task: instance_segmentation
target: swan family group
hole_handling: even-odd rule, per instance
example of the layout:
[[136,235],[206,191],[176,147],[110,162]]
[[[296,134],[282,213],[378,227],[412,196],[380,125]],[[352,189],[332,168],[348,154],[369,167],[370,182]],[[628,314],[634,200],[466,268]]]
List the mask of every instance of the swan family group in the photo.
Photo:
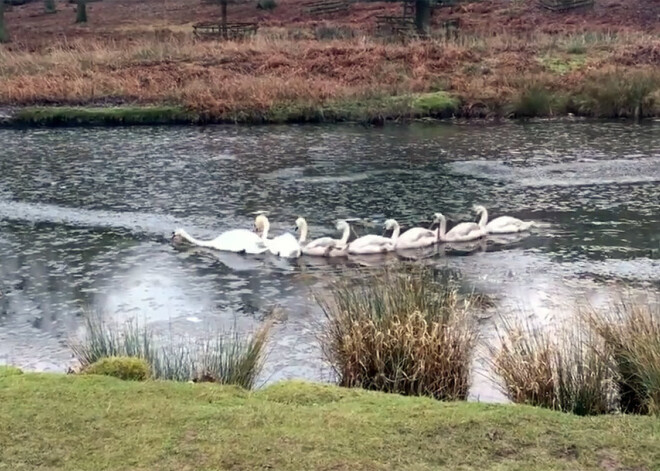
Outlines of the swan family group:
[[312,256],[335,257],[350,255],[359,255],[380,254],[398,250],[425,248],[442,242],[467,242],[482,238],[489,234],[505,234],[522,232],[527,230],[535,224],[531,221],[524,221],[508,216],[501,216],[489,222],[486,208],[478,204],[474,209],[480,217],[479,223],[471,222],[462,222],[446,232],[446,218],[440,213],[434,213],[433,225],[438,224],[437,230],[415,227],[400,233],[399,223],[389,218],[385,223],[385,229],[392,231],[391,237],[370,234],[358,238],[349,243],[350,227],[347,220],[339,220],[335,228],[343,233],[341,238],[324,237],[308,241],[308,227],[305,218],[297,218],[296,227],[300,234],[298,239],[288,232],[273,238],[268,238],[270,225],[265,213],[257,213],[253,231],[245,229],[236,229],[225,232],[212,240],[199,240],[191,236],[184,229],[177,229],[171,239],[176,243],[185,242],[222,251],[252,254],[258,254],[268,252],[281,257],[296,258],[303,254]]

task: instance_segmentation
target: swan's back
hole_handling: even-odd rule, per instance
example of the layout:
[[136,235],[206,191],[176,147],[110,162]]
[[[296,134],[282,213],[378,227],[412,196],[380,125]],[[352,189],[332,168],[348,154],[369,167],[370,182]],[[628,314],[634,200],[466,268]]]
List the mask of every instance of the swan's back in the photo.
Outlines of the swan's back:
[[271,253],[278,255],[281,257],[292,258],[298,258],[301,254],[301,249],[298,241],[291,233],[285,233],[270,240],[267,244]]
[[263,240],[255,233],[246,229],[235,229],[233,230],[227,231],[218,236],[213,242],[214,245],[217,249],[226,251],[235,252],[260,253],[266,250]]

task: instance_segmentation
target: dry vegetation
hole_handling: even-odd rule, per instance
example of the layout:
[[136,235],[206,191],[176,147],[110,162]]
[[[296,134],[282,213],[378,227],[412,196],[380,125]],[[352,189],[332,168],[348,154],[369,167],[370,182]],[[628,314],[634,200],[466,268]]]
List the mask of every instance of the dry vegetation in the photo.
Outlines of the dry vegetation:
[[448,17],[461,19],[463,29],[458,37],[406,43],[383,41],[372,36],[375,15],[398,12],[399,5],[372,3],[352,5],[349,15],[322,22],[300,15],[300,1],[282,1],[271,13],[258,10],[251,3],[230,7],[230,21],[260,20],[259,35],[245,42],[193,41],[190,23],[213,16],[218,6],[191,2],[133,2],[108,0],[90,5],[90,24],[74,26],[74,15],[66,5],[55,15],[44,15],[42,3],[16,7],[5,16],[13,43],[0,47],[0,104],[8,106],[141,104],[182,105],[205,119],[239,121],[300,121],[344,117],[357,108],[386,118],[401,115],[398,102],[388,101],[391,96],[414,97],[421,93],[445,91],[460,100],[459,116],[552,115],[570,113],[599,116],[659,115],[660,107],[660,51],[659,26],[653,22],[652,2],[637,0],[623,6],[610,0],[602,0],[594,12],[559,14],[544,12],[533,1],[490,0],[437,11],[433,19],[437,23]]
[[469,392],[472,354],[478,336],[472,313],[476,300],[472,295],[460,295],[454,280],[441,281],[431,268],[423,267],[400,271],[381,270],[359,281],[344,279],[334,283],[331,299],[319,299],[327,319],[321,338],[321,344],[326,359],[336,372],[340,385],[410,395],[422,395],[444,400],[465,400]]

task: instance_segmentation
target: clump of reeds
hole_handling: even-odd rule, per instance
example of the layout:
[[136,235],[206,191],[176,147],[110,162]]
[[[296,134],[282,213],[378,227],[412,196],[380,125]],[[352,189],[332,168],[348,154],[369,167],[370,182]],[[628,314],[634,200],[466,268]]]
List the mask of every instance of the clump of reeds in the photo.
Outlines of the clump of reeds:
[[426,266],[398,272],[384,268],[359,280],[348,277],[339,280],[332,286],[329,298],[317,297],[326,317],[321,343],[324,355],[335,371],[340,385],[411,395],[425,395],[444,400],[466,399],[470,383],[470,369],[473,351],[477,336],[476,326],[471,315],[471,295],[460,295],[455,279],[440,281],[434,271]]
[[490,361],[493,371],[500,379],[505,395],[513,402],[526,404],[583,415],[592,415],[608,413],[615,408],[615,393],[613,385],[613,372],[606,357],[600,349],[597,335],[586,325],[581,324],[570,330],[540,328],[529,322],[519,322],[515,323],[503,318],[501,326],[497,329],[499,346],[492,346]]
[[104,358],[117,357],[131,357],[144,359],[151,367],[151,378],[181,381],[210,381],[225,384],[234,384],[251,389],[262,369],[264,356],[269,330],[269,323],[251,335],[244,335],[236,331],[218,332],[199,339],[181,338],[177,340],[160,338],[144,323],[134,320],[121,324],[106,321],[100,314],[89,314],[85,316],[84,334],[68,343],[83,370],[90,365]]
[[619,392],[621,411],[628,413],[660,413],[660,305],[656,300],[636,301],[629,298],[620,300],[605,309],[590,308],[587,313],[589,321],[603,339],[607,352],[610,356],[616,371],[616,380]]

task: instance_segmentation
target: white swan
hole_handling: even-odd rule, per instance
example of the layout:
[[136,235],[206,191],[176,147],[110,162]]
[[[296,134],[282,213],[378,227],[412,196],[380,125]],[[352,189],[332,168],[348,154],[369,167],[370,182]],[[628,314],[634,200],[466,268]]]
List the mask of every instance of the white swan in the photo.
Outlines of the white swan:
[[373,234],[360,237],[349,244],[347,250],[349,254],[358,255],[378,254],[393,251],[400,231],[398,223],[392,219],[388,219],[385,223],[385,230],[393,230],[392,236],[390,238]]
[[272,239],[268,239],[268,234],[270,226],[268,219],[264,214],[259,214],[255,220],[255,229],[257,233],[261,232],[261,239],[271,253],[284,258],[298,258],[301,254],[300,244],[292,234],[288,233],[283,234]]
[[479,224],[472,222],[466,222],[458,224],[448,232],[446,232],[446,218],[440,213],[436,213],[434,216],[434,220],[439,223],[437,235],[438,240],[442,242],[464,242],[474,240],[482,237],[486,235],[485,220],[482,212],[482,216]]
[[[485,227],[488,234],[506,234],[522,232],[527,230],[535,225],[535,221],[525,221],[509,216],[500,216],[487,223]],[[482,210],[482,218],[488,219],[488,215],[486,208],[482,206],[475,206],[475,210],[478,209]]]
[[414,227],[399,235],[395,244],[395,249],[400,250],[424,248],[433,245],[438,242],[437,231],[432,230],[419,227]]
[[242,252],[250,254],[258,254],[263,253],[268,250],[262,239],[252,231],[245,229],[236,229],[224,232],[213,240],[200,240],[195,238],[188,234],[185,230],[180,228],[175,231],[172,237],[172,242],[176,243],[180,243],[185,241],[197,246],[211,248],[216,250],[234,252]]
[[296,220],[296,226],[300,232],[299,245],[302,247],[302,254],[314,256],[335,257],[347,255],[345,250],[350,234],[350,226],[346,221],[342,220],[338,221],[336,225],[336,229],[343,232],[341,239],[334,239],[330,237],[323,237],[307,242],[308,226],[306,220],[301,217]]

